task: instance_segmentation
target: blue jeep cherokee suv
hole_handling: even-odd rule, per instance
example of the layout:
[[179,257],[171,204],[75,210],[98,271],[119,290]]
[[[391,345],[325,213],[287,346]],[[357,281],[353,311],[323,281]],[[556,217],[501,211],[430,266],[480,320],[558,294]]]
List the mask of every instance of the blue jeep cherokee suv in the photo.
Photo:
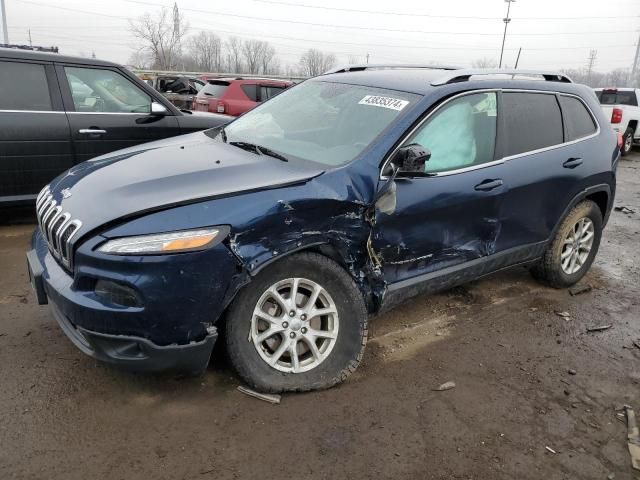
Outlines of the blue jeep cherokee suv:
[[360,363],[367,338],[367,317],[416,294],[444,289],[514,265],[528,265],[535,277],[556,288],[575,284],[592,264],[613,202],[619,147],[593,92],[558,73],[360,66],[340,69],[301,83],[223,127],[130,148],[76,165],[42,190],[37,199],[38,226],[27,255],[31,280],[40,303],[49,303],[60,326],[80,350],[104,362],[146,370],[177,369],[200,372],[206,368],[221,325],[228,355],[241,378],[262,391],[306,390],[329,387],[345,379]]

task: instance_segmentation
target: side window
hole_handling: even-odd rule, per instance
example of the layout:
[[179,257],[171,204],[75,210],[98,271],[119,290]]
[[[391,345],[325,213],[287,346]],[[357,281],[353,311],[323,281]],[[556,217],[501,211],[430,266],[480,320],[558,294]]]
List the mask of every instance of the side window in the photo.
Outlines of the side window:
[[125,77],[114,71],[102,69],[65,67],[65,73],[70,85],[75,110],[79,112],[114,113],[151,113],[151,97]]
[[556,145],[563,144],[563,128],[561,112],[555,95],[549,94],[527,93],[510,93],[504,92],[502,98],[502,111],[504,116],[506,156],[511,156]]
[[45,111],[52,111],[52,106],[44,65],[26,63],[1,61],[0,64],[0,110]]
[[595,122],[585,106],[580,100],[574,97],[564,96],[560,96],[560,102],[563,112],[568,136],[567,141],[575,140],[595,133],[597,129]]
[[242,83],[241,88],[245,94],[246,94],[249,99],[255,102],[259,102],[258,97],[257,85],[253,84],[243,84]]
[[465,95],[447,103],[439,110],[404,143],[406,144],[417,143],[428,149],[431,153],[431,158],[425,163],[425,173],[434,173],[458,169],[494,161],[494,156],[497,120],[496,96],[494,92]]

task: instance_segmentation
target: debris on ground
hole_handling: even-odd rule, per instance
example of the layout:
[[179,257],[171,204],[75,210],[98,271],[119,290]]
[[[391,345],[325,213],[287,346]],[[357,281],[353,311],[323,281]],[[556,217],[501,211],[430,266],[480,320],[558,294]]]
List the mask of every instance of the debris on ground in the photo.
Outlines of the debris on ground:
[[452,389],[456,387],[456,386],[455,382],[451,381],[450,381],[442,384],[434,390],[437,391],[444,391]]
[[628,404],[624,407],[627,420],[628,436],[627,434],[628,446],[631,458],[633,468],[640,471],[640,433],[636,421],[635,412]]
[[568,372],[571,375],[576,375],[577,373],[577,371],[573,369],[569,369]]
[[592,290],[592,286],[588,284],[587,285],[583,285],[574,287],[569,289],[570,296],[574,296],[589,292]]
[[626,206],[616,206],[615,208],[614,206],[614,210],[626,214],[632,214],[636,211]]
[[571,318],[571,316],[569,312],[565,311],[560,312],[556,311],[555,314],[567,320]]
[[545,449],[548,451],[553,454],[557,454],[557,451],[556,451],[550,447],[549,446],[545,446]]
[[610,329],[613,326],[611,325],[602,325],[600,326],[588,327],[587,330],[588,333],[602,331]]
[[261,400],[269,403],[276,404],[280,404],[281,399],[281,395],[270,394],[266,394],[260,393],[243,386],[237,386],[237,390],[247,395]]
[[640,348],[640,339],[637,339],[632,342],[634,346],[638,348],[639,350]]

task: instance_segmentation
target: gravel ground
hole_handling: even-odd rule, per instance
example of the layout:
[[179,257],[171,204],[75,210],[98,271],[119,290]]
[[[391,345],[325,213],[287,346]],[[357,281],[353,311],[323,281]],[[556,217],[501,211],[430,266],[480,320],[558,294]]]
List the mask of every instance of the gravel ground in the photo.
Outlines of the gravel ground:
[[[199,378],[137,375],[110,369],[81,354],[66,338],[44,307],[38,307],[28,285],[24,255],[34,220],[22,211],[5,212],[0,234],[0,479],[250,479],[292,478],[577,479],[639,479],[640,472],[632,470],[626,444],[626,426],[615,418],[616,409],[628,402],[640,413],[640,349],[632,345],[640,336],[640,236],[640,155],[636,153],[620,162],[617,204],[635,209],[635,214],[613,213],[593,268],[580,285],[591,285],[592,291],[575,296],[538,285],[523,268],[504,273],[437,295],[420,297],[371,321],[370,340],[362,367],[344,384],[328,391],[283,396],[281,405],[270,405],[237,392],[238,380],[219,353],[206,374]],[[613,327],[601,333],[587,333],[586,328],[606,323]],[[441,392],[433,389],[446,381],[455,381],[456,388]],[[569,319],[556,314],[567,311]]]

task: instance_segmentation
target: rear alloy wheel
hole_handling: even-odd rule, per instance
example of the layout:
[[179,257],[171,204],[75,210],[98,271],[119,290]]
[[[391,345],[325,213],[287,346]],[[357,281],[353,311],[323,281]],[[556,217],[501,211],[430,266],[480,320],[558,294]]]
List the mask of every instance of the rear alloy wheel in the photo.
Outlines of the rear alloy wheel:
[[621,155],[624,156],[631,152],[633,145],[633,140],[634,130],[628,127],[623,136],[623,143],[621,151]]
[[351,276],[339,265],[327,257],[314,253],[300,253],[282,259],[257,274],[248,285],[238,293],[227,313],[225,338],[228,355],[235,369],[245,382],[259,391],[268,392],[303,391],[327,388],[343,381],[356,369],[362,358],[367,337],[367,313],[363,296]]
[[569,232],[564,241],[561,256],[561,265],[563,270],[566,274],[571,275],[579,271],[586,262],[592,247],[595,235],[593,222],[586,217],[579,220]]
[[599,207],[592,201],[586,200],[576,205],[561,223],[541,260],[531,268],[531,272],[534,277],[544,283],[557,288],[568,287],[576,283],[586,274],[594,259],[599,247],[602,231],[602,214]]

